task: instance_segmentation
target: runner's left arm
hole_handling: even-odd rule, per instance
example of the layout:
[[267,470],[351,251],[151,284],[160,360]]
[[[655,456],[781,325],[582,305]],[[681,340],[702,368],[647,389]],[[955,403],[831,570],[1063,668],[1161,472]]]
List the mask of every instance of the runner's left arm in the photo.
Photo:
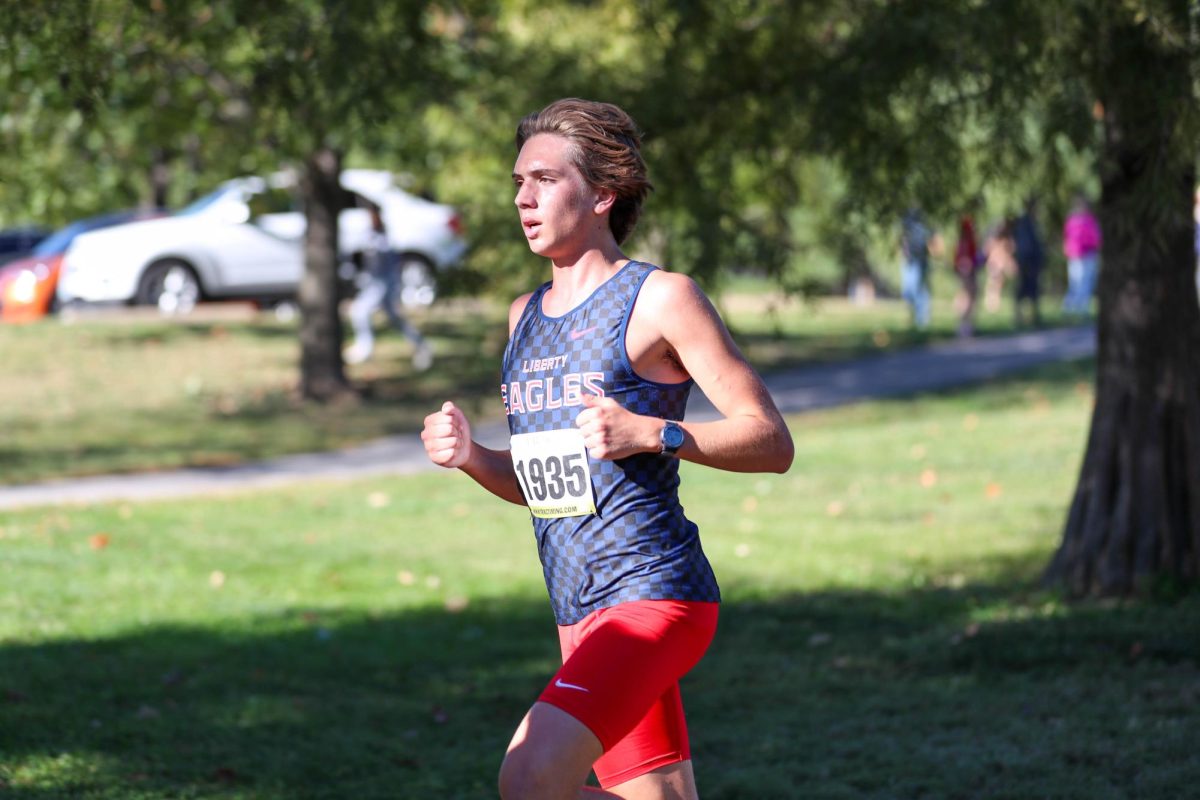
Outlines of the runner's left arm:
[[[656,326],[676,362],[691,376],[723,417],[713,422],[680,422],[686,437],[677,454],[679,458],[725,470],[741,472],[787,472],[794,458],[794,445],[786,425],[763,382],[741,354],[711,302],[691,279],[681,274],[659,272],[646,281],[634,310],[640,320]],[[659,452],[663,419],[633,414],[610,399],[585,396],[586,410],[576,418],[590,452],[596,458],[615,459],[641,452]]]

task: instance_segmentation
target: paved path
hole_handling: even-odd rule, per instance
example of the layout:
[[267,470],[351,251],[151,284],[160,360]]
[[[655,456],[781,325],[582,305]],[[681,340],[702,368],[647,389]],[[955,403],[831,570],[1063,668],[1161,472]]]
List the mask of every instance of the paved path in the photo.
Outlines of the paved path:
[[[767,376],[769,389],[783,413],[795,413],[870,399],[896,397],[984,381],[1045,363],[1083,358],[1095,352],[1095,328],[1084,326],[935,344],[923,348],[828,365],[819,365]],[[194,468],[143,474],[88,477],[0,488],[0,510],[43,505],[158,499],[270,487],[307,479],[338,480],[380,475],[408,474],[432,468],[416,434],[385,438],[362,446],[332,452],[296,455],[236,466]],[[476,429],[475,438],[490,446],[505,446],[508,430],[502,421]],[[688,407],[688,420],[712,419],[717,416],[709,401],[696,391]]]

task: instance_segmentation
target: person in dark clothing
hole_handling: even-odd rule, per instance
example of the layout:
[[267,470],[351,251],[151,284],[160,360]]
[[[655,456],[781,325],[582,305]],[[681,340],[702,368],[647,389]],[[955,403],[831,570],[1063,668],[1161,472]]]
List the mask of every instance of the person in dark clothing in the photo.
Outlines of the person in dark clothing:
[[1036,219],[1036,201],[1031,198],[1026,201],[1024,213],[1015,221],[1012,232],[1015,259],[1018,267],[1018,277],[1014,305],[1014,312],[1017,325],[1021,326],[1024,322],[1023,306],[1027,303],[1030,307],[1032,324],[1039,327],[1041,323],[1040,306],[1040,280],[1045,258],[1044,248],[1038,229]]

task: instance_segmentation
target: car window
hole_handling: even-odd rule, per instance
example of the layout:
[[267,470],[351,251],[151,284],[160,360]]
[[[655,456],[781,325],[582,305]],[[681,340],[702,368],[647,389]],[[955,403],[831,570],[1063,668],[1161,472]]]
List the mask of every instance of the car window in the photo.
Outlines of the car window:
[[293,194],[285,189],[276,189],[272,188],[250,196],[248,202],[253,218],[269,214],[287,213],[296,210]]
[[225,196],[228,192],[226,188],[222,188],[201,197],[186,206],[177,213],[178,216],[185,216],[195,214],[200,212],[212,205]]

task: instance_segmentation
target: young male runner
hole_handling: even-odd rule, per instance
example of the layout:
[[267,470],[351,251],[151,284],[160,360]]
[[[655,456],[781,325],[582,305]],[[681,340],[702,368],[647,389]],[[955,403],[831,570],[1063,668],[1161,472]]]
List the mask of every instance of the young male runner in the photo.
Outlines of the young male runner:
[[[492,494],[530,508],[544,574],[559,629],[564,664],[521,721],[500,770],[500,795],[507,800],[590,797],[689,798],[697,797],[678,682],[700,659],[714,635],[720,591],[701,547],[696,526],[685,517],[677,496],[679,459],[740,472],[785,472],[793,460],[793,445],[787,429],[762,382],[740,354],[715,310],[692,280],[625,257],[619,246],[633,229],[649,187],[635,123],[624,111],[610,104],[565,98],[522,120],[517,130],[516,203],[529,248],[552,263],[552,280],[512,303],[501,390],[512,436],[510,450],[495,451],[472,442],[468,420],[451,401],[426,418],[422,439],[433,463],[463,470]],[[682,423],[688,393],[694,381],[724,417],[709,423]],[[603,790],[583,787],[593,768]]]

